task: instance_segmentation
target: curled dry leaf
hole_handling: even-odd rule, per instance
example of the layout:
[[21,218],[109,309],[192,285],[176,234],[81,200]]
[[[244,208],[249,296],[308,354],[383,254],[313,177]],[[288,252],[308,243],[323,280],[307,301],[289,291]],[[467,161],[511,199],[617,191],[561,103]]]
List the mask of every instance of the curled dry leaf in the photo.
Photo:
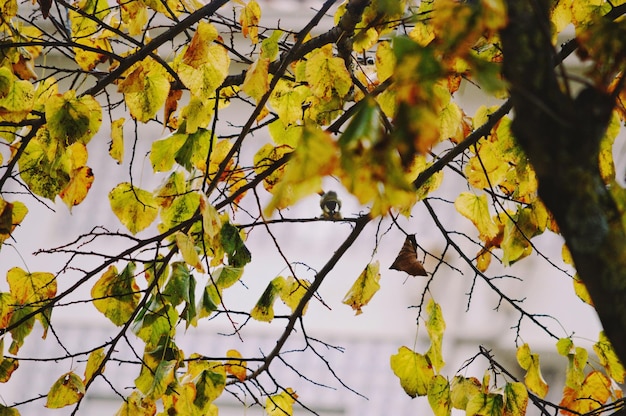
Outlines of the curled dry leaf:
[[417,258],[417,244],[415,239],[415,235],[407,235],[405,241],[396,258],[390,267],[392,269],[405,272],[412,276],[427,276],[427,273],[422,263]]

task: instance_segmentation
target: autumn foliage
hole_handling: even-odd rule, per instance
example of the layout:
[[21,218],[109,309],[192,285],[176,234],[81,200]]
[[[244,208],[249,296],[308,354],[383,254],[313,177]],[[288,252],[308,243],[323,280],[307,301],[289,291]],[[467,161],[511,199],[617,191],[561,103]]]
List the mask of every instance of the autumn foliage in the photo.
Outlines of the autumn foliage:
[[[48,342],[29,338],[35,325],[41,325],[45,340],[60,302],[70,299],[78,288],[88,288],[88,303],[111,322],[111,340],[80,353],[81,365],[62,371],[41,402],[47,409],[69,407],[75,414],[95,379],[104,376],[125,337],[140,339],[145,349],[136,356],[133,390],[120,395],[119,415],[218,415],[216,401],[227,389],[240,388],[270,416],[291,415],[295,405],[315,400],[297,395],[297,386],[263,385],[263,379],[313,302],[325,303],[318,291],[336,264],[368,225],[398,232],[395,270],[428,282],[417,306],[418,327],[428,339],[428,349],[402,346],[388,360],[401,388],[411,397],[424,396],[436,416],[450,415],[454,408],[469,415],[521,416],[537,408],[550,414],[582,415],[622,409],[623,346],[611,327],[585,349],[568,332],[558,336],[497,285],[497,266],[509,267],[536,253],[534,237],[564,230],[563,262],[579,267],[586,259],[572,242],[570,228],[541,192],[543,180],[551,175],[527,140],[519,140],[511,112],[524,99],[534,101],[538,112],[568,127],[550,101],[521,87],[513,71],[503,71],[515,27],[509,15],[518,11],[505,0],[352,0],[323,2],[306,26],[293,31],[263,20],[263,4],[253,0],[135,0],[114,2],[105,0],[40,0],[35,4],[4,0],[0,2],[0,236],[2,262],[7,265],[6,284],[0,285],[0,382],[8,384],[20,365],[22,347],[29,342]],[[626,195],[613,160],[615,141],[625,120],[626,10],[623,1],[539,0],[529,8],[542,30],[533,32],[550,52],[559,93],[569,98],[571,114],[597,122],[598,142],[588,153],[619,218],[606,227],[623,227]],[[550,387],[541,374],[540,357],[516,330],[516,370],[504,368],[490,350],[478,346],[476,355],[489,361],[482,379],[445,367],[443,295],[428,286],[447,272],[463,273],[448,262],[446,251],[461,259],[474,280],[483,283],[524,320],[544,331],[567,364],[561,403],[545,402]],[[224,303],[229,290],[255,272],[249,266],[254,253],[247,243],[249,232],[279,225],[309,222],[352,227],[320,270],[299,275],[274,238],[286,270],[268,281],[253,308]],[[96,218],[60,247],[31,249],[66,258],[62,270],[31,271],[7,253],[23,239],[19,227],[32,220],[28,207],[35,203],[71,211],[89,196],[116,216],[118,230],[102,228]],[[245,357],[235,347],[214,358],[178,348],[176,338],[205,320],[221,316],[242,318],[267,323],[279,318],[274,308],[280,300],[287,310],[275,348],[259,357]],[[289,218],[289,209],[311,195],[322,194],[329,178],[363,208],[358,214],[333,212],[308,218]],[[360,315],[379,290],[388,266],[373,252],[370,263],[361,266],[342,302]],[[103,194],[91,195],[95,179],[108,175],[89,166],[95,158],[110,157],[128,177]],[[437,253],[425,250],[412,216],[421,208],[444,236],[445,251]],[[465,85],[472,85],[501,104],[469,110],[457,99]],[[589,274],[569,274],[575,293],[592,307],[599,291],[586,292]],[[450,230],[435,207],[450,206],[472,231]],[[605,122],[599,107],[585,107],[583,88],[611,101]],[[157,187],[137,179],[137,149],[146,149],[147,177],[160,178]],[[569,75],[563,60],[574,53],[586,63],[584,74]],[[117,252],[92,251],[91,244],[109,238],[125,242]],[[2,403],[0,415],[19,415],[20,403]],[[229,121],[227,109],[235,103],[245,110]],[[74,265],[78,258],[96,257],[89,269]],[[472,243],[470,249],[457,243],[459,236]],[[572,40],[560,46],[556,40],[569,34]],[[328,23],[330,30],[315,30],[320,22]],[[69,275],[72,285],[58,282]]]

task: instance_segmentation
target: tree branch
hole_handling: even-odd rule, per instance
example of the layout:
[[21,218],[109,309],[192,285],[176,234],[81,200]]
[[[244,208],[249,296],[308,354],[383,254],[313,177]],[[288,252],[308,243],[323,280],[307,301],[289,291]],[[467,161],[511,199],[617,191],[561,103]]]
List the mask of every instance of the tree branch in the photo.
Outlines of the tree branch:
[[525,151],[536,172],[539,185],[539,195],[552,213],[569,248],[578,273],[588,289],[605,331],[622,361],[626,361],[626,302],[626,236],[618,209],[600,174],[598,163],[599,144],[607,127],[614,104],[608,95],[594,88],[586,88],[574,99],[561,90],[554,67],[556,57],[550,40],[542,29],[549,25],[548,13],[549,1],[523,2],[508,0],[509,25],[501,32],[504,59],[503,70],[510,84],[511,96],[515,117],[512,123],[513,134]]

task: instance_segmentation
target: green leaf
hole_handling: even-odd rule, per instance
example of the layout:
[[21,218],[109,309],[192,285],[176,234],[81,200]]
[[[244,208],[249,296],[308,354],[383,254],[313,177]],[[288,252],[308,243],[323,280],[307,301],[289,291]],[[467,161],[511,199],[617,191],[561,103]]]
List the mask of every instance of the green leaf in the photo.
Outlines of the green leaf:
[[117,326],[122,326],[128,321],[134,312],[139,302],[141,296],[137,285],[135,281],[134,274],[135,267],[134,263],[129,263],[119,275],[116,267],[112,265],[108,269],[101,277],[92,288],[91,293],[95,307]]
[[179,316],[175,308],[170,304],[161,304],[157,301],[153,301],[146,313],[136,319],[132,327],[133,332],[148,345],[157,345],[162,338],[167,339],[174,337]]
[[72,371],[61,376],[53,385],[48,393],[47,398],[46,407],[53,409],[61,408],[70,405],[77,403],[85,394],[85,387],[81,378]]
[[142,189],[135,187],[127,182],[119,183],[108,195],[111,208],[114,213],[123,225],[133,234],[143,230],[152,224],[158,215],[157,202],[151,193]]
[[220,231],[221,243],[228,257],[229,265],[235,267],[243,267],[251,261],[251,254],[245,245],[241,236],[238,228],[229,223],[224,223]]
[[356,311],[356,315],[362,314],[362,307],[368,304],[371,299],[380,288],[379,279],[380,281],[379,262],[377,261],[367,265],[345,296],[342,302],[352,307],[352,309]]
[[390,360],[391,367],[395,375],[399,378],[401,386],[410,397],[423,396],[428,394],[428,388],[432,380],[435,375],[431,365],[428,360],[424,355],[415,352],[404,346],[398,349],[398,353],[392,356]]

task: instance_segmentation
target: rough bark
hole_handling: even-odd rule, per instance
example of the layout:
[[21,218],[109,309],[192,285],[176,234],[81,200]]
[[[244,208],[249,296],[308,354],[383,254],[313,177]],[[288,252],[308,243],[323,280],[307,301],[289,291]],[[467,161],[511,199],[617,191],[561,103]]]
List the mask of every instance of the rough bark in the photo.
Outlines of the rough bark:
[[513,133],[525,151],[537,174],[540,196],[553,215],[571,252],[577,272],[586,285],[605,331],[622,362],[626,362],[626,235],[617,206],[601,177],[598,165],[599,143],[607,127],[613,105],[611,98],[596,89],[586,88],[573,99],[560,85],[555,67],[556,53],[550,42],[548,12],[549,0],[526,1],[508,0],[509,24],[502,34],[505,76],[510,83],[511,98],[515,115],[512,127]]

